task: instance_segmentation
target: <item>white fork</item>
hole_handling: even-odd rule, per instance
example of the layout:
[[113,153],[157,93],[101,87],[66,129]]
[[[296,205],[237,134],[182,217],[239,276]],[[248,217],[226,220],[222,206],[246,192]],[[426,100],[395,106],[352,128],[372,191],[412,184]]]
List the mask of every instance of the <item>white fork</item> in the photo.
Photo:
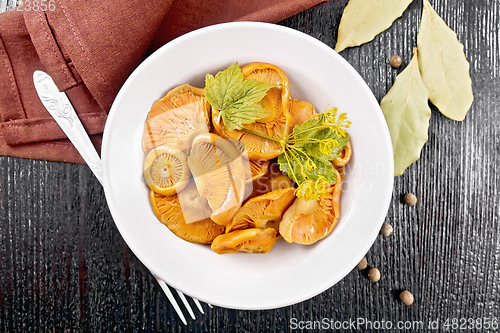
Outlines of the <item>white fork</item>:
[[[100,158],[69,100],[64,92],[60,92],[50,76],[44,72],[36,70],[33,74],[33,79],[35,88],[42,103],[73,144],[101,184],[102,184],[102,175],[101,162]],[[151,272],[157,281],[177,313],[185,325],[187,325],[186,320],[170,289],[164,281],[160,279],[152,272]],[[180,291],[176,290],[179,297],[193,320],[196,318],[184,294]],[[204,314],[203,308],[198,300],[193,298],[194,303],[202,314]],[[213,306],[207,303],[211,309]]]

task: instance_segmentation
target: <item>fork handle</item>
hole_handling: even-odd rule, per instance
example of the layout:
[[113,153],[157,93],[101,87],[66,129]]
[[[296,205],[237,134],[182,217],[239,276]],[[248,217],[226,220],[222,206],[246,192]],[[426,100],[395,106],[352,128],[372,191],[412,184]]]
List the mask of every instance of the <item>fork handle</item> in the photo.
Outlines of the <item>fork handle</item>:
[[42,103],[75,147],[92,171],[102,185],[102,174],[101,161],[99,156],[77,115],[67,96],[64,92],[60,92],[50,76],[44,72],[36,70],[33,75],[34,85]]

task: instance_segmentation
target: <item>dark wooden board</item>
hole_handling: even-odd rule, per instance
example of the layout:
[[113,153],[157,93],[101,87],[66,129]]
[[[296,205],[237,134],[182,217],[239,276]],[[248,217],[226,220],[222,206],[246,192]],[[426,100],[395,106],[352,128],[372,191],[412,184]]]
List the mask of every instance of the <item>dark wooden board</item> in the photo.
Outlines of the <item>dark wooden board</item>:
[[[121,237],[108,210],[102,188],[86,166],[4,157],[0,157],[0,332],[177,332],[181,331],[220,332],[258,332],[291,331],[295,322],[318,321],[331,325],[333,321],[350,322],[365,319],[372,322],[372,332],[383,321],[402,322],[420,329],[412,331],[430,331],[429,325],[437,319],[443,332],[446,319],[451,325],[454,320],[500,320],[500,229],[499,225],[500,103],[500,1],[468,0],[460,1],[434,0],[430,3],[457,34],[470,63],[475,101],[465,120],[457,122],[444,117],[433,106],[428,140],[419,159],[402,176],[395,178],[393,195],[386,221],[394,226],[394,234],[388,237],[379,236],[366,256],[370,266],[380,268],[382,279],[375,283],[367,279],[366,272],[355,269],[337,284],[314,298],[292,306],[267,311],[241,311],[203,305],[205,313],[184,326],[152,276],[128,248]],[[363,77],[379,102],[388,91],[396,76],[410,60],[416,43],[422,0],[415,0],[393,26],[365,45],[345,50],[341,54]],[[307,33],[334,48],[338,25],[347,0],[332,0],[278,23]],[[396,298],[402,289],[409,289],[415,295],[415,303],[408,307]],[[418,198],[417,206],[409,207],[402,202],[402,195],[413,192]],[[393,69],[388,62],[392,54],[399,54],[403,60],[401,69]],[[450,331],[496,331],[478,329],[477,321],[473,329]],[[356,328],[370,328],[369,323]]]

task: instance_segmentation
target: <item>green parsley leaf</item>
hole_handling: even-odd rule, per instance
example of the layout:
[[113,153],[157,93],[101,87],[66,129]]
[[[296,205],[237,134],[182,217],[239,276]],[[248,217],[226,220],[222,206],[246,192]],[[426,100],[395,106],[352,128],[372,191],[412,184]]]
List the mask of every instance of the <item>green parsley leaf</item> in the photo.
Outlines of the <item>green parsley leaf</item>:
[[[322,158],[313,157],[309,156],[308,159],[304,154],[290,152],[279,154],[278,161],[281,171],[286,173],[290,178],[298,184],[302,183],[308,179],[311,180],[316,181],[322,177],[325,179],[328,184],[335,184],[337,180],[332,163],[324,157]],[[312,166],[309,169],[308,166]]]
[[318,186],[319,183],[326,184],[334,184],[338,181],[331,161],[338,157],[339,153],[346,145],[349,139],[346,129],[350,126],[350,122],[346,120],[346,115],[342,114],[336,119],[337,108],[329,108],[324,112],[310,119],[303,124],[299,124],[294,127],[292,132],[286,139],[284,143],[284,152],[278,156],[278,162],[281,170],[299,185],[297,195],[309,199],[313,198],[317,199],[323,193],[324,186]]
[[231,131],[237,129],[241,129],[243,125],[252,123],[267,116],[270,113],[258,104],[274,84],[261,82],[254,79],[243,80],[243,75],[237,62],[225,70],[220,72],[215,75],[207,74],[205,78],[205,94],[208,101],[215,109],[219,111],[219,117],[222,118],[227,129]]
[[338,157],[341,150],[345,148],[349,138],[347,134],[343,137],[340,137],[336,131],[332,131],[328,129],[318,131],[318,135],[315,137],[322,141],[319,143],[312,143],[304,144],[303,150],[309,155],[313,157],[324,157],[328,160],[331,161]]
[[338,131],[333,130],[329,127],[321,128],[326,122],[323,115],[319,115],[319,117],[313,118],[302,124],[296,125],[293,130],[293,137],[295,142],[294,147],[302,149],[308,156],[319,158],[325,158],[330,161],[335,159],[346,145],[348,141],[348,135],[346,132],[344,136],[340,135]]

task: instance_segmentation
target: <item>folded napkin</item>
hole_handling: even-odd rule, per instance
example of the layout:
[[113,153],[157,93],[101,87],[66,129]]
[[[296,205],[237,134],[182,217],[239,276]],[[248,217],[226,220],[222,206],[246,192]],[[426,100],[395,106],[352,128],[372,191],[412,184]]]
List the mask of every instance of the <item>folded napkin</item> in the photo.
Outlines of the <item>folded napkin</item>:
[[147,1],[131,0],[78,0],[74,1],[57,0],[48,2],[46,12],[39,7],[18,7],[13,10],[0,14],[0,155],[84,164],[83,160],[42,105],[34,89],[32,75],[35,70],[42,70],[51,75],[59,89],[67,94],[97,149],[100,151],[101,138],[107,114],[118,91],[131,72],[152,52],[169,41],[194,29],[218,23],[234,21],[261,21],[274,23],[327,0],[151,0]]

